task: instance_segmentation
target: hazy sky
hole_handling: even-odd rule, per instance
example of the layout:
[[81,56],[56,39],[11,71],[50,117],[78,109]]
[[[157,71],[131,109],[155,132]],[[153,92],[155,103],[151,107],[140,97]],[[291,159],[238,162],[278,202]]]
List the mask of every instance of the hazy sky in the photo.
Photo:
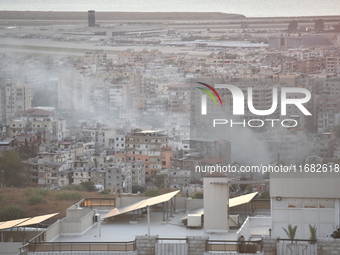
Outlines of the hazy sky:
[[215,12],[236,13],[243,14],[247,16],[300,16],[323,15],[340,15],[340,0],[329,0],[325,1],[313,0],[290,0],[286,1],[278,0],[215,0],[211,1],[201,0],[146,0],[141,1],[133,0],[61,0],[57,1],[53,0],[0,0],[0,10],[20,10],[43,11],[85,11],[91,9],[98,11],[150,11],[154,12],[161,11],[170,11]]

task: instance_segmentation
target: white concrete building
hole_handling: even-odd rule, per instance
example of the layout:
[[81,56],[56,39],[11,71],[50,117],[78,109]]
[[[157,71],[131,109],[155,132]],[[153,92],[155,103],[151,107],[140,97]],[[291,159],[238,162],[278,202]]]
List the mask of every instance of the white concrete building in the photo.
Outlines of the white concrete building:
[[282,174],[272,174],[270,180],[271,209],[272,225],[272,235],[282,238],[287,238],[283,228],[287,229],[288,225],[297,226],[297,230],[295,238],[309,239],[310,236],[309,225],[317,226],[317,238],[323,238],[332,233],[340,225],[340,200],[338,195],[340,192],[338,173],[317,173],[304,174],[294,173],[290,174],[286,173]]
[[0,121],[4,122],[8,119],[14,116],[17,111],[23,111],[27,110],[31,108],[31,91],[30,86],[25,84],[21,84],[18,80],[9,80],[4,83],[0,83]]
[[59,141],[67,137],[66,121],[63,119],[56,118],[54,112],[40,109],[36,108],[33,108],[28,110],[24,111],[17,112],[15,117],[7,120],[8,129],[8,133],[10,137],[14,137],[20,134],[24,134],[28,132],[35,133],[41,133],[43,138],[46,143],[53,141]]

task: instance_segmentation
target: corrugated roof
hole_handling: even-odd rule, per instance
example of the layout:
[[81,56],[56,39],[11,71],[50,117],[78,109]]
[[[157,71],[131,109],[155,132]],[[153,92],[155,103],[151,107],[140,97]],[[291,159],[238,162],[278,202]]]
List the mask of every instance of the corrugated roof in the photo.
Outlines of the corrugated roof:
[[242,204],[249,203],[258,193],[259,192],[256,192],[252,193],[245,195],[229,199],[229,207],[234,207]]
[[[229,208],[232,207],[234,207],[242,204],[249,203],[255,196],[258,192],[253,192],[255,193],[252,193],[245,195],[229,199]],[[189,214],[195,214],[204,215],[204,208],[202,207],[203,208],[198,208],[190,211],[188,214],[182,218],[182,220],[187,219],[187,216]]]
[[125,206],[118,208],[116,208],[112,210],[103,217],[103,219],[116,216],[122,214],[134,211],[135,210],[146,208],[148,206],[150,206],[169,201],[172,198],[180,191],[178,190],[173,192],[172,192],[158,196],[142,200],[142,201],[134,203],[130,205]]
[[60,213],[53,213],[55,214],[51,214],[39,216],[34,217],[24,222],[17,225],[16,227],[20,227],[36,224],[38,224],[50,218],[51,218],[56,215]]
[[38,224],[60,213],[53,213],[55,214],[51,214],[33,217],[31,218],[27,218],[12,220],[10,221],[0,222],[0,230],[5,229],[16,227],[21,227],[36,224]]
[[4,223],[0,225],[0,230],[14,227],[19,224],[24,222],[30,219],[31,218],[24,218],[22,219],[18,219],[4,222]]

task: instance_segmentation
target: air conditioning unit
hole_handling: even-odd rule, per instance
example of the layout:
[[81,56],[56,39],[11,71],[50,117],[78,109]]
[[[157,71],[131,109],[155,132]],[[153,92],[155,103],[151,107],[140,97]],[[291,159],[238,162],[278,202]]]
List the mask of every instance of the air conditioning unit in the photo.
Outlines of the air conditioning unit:
[[202,215],[200,214],[188,214],[187,219],[187,228],[201,228],[202,226]]

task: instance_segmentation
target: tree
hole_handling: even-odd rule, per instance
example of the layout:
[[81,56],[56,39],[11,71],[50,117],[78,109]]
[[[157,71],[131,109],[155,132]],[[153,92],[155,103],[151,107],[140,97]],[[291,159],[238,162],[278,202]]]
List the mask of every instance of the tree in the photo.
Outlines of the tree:
[[156,187],[159,188],[159,189],[164,187],[165,185],[165,175],[155,175],[154,178],[153,182]]
[[292,20],[294,21],[291,21],[288,25],[288,27],[287,31],[290,32],[294,32],[298,30],[298,21]]
[[270,195],[269,191],[266,191],[262,193],[261,194],[259,197],[259,199],[270,199]]
[[26,160],[31,157],[35,157],[37,155],[36,152],[37,148],[35,148],[34,144],[29,145],[28,141],[25,137],[25,143],[18,148],[17,151],[19,154],[22,160]]
[[25,181],[25,177],[24,166],[21,159],[19,155],[16,151],[12,150],[8,150],[10,151],[5,151],[1,157],[0,158],[0,172],[1,178],[0,180],[2,185],[10,187],[19,187],[24,185]]
[[132,193],[135,194],[139,192],[142,193],[146,192],[145,191],[145,187],[138,185],[132,185]]
[[314,30],[318,32],[320,32],[324,31],[324,21],[321,19],[319,19],[315,21]]
[[238,188],[238,185],[236,184],[231,184],[229,187],[229,188],[231,192],[236,192]]
[[5,207],[1,212],[0,210],[0,218],[2,221],[6,221],[11,220],[22,218],[24,217],[24,212],[19,206],[15,206],[9,206]]
[[203,199],[203,192],[199,192],[195,193],[196,194],[192,197],[195,199]]
[[83,182],[80,184],[85,191],[92,192],[97,190],[95,186],[94,182],[88,181],[87,182]]
[[151,189],[147,190],[144,194],[144,196],[148,197],[152,197],[160,195],[159,191],[155,189]]
[[332,31],[336,32],[340,32],[340,23],[338,24],[333,25],[334,30]]

